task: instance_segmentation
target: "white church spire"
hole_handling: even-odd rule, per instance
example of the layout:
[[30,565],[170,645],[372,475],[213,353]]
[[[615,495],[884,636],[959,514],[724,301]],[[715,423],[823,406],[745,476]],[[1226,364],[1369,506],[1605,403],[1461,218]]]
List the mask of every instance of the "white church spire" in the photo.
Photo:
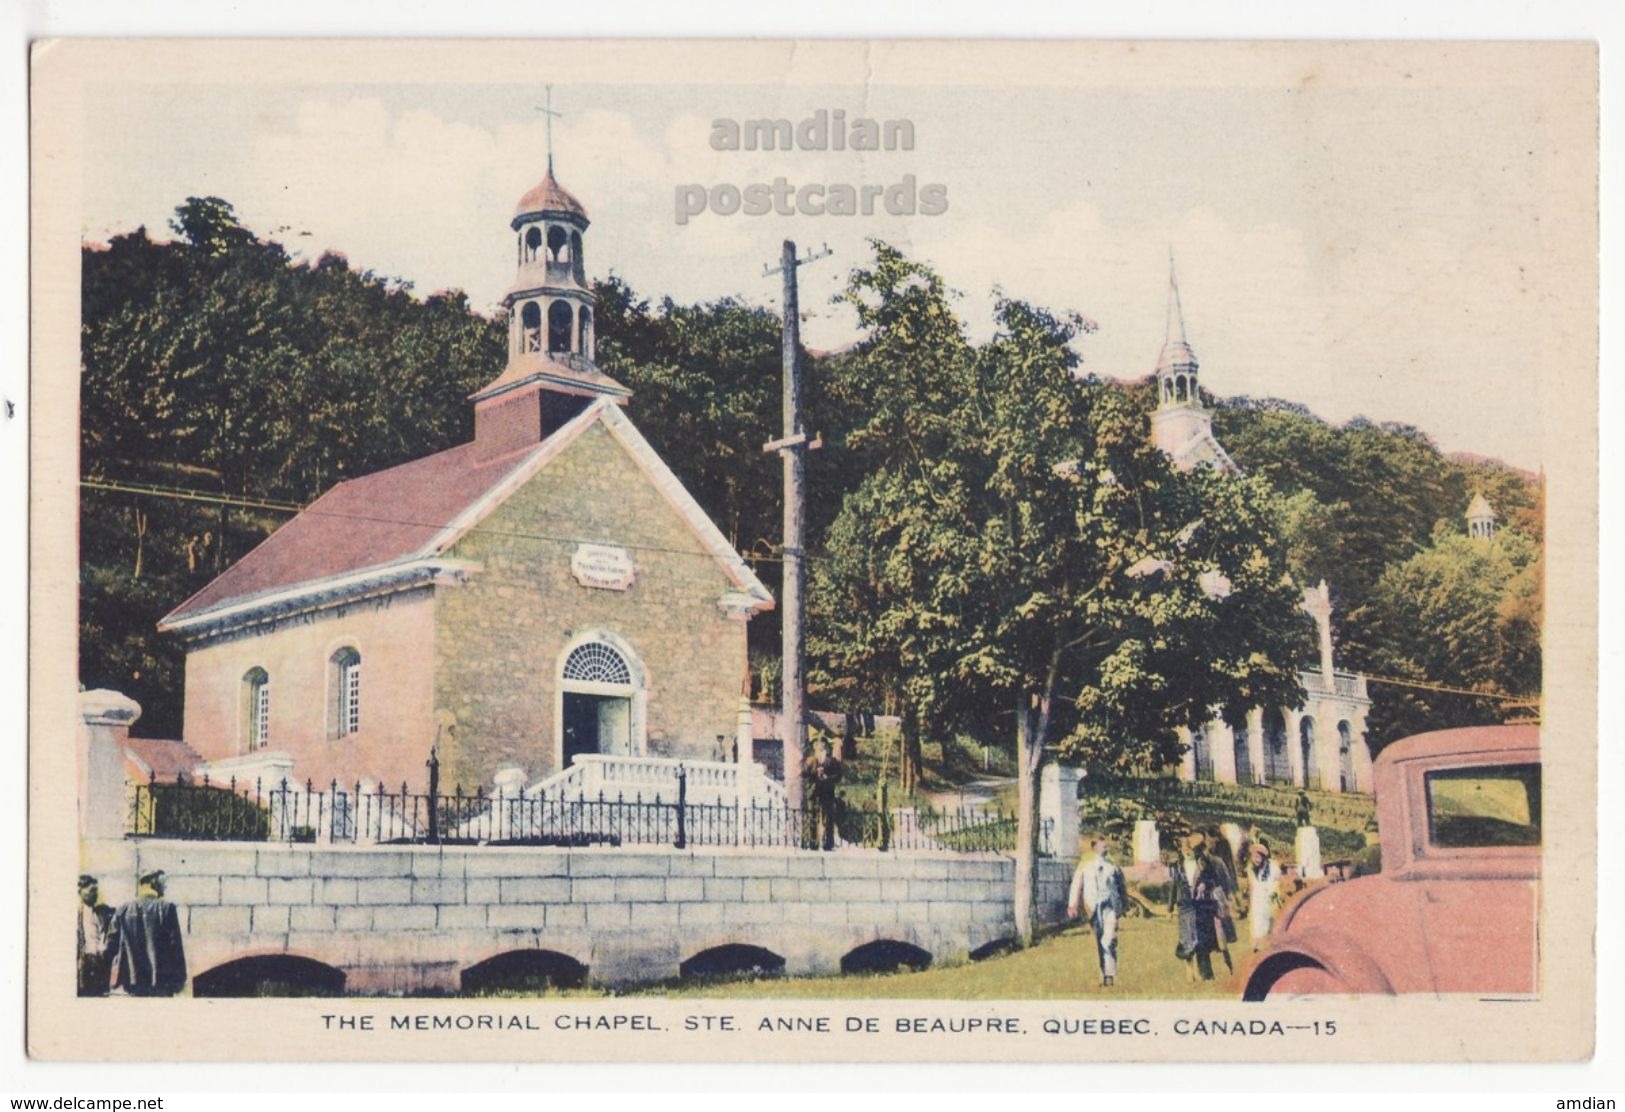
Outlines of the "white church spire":
[[1169,250],[1169,282],[1164,341],[1154,370],[1158,404],[1151,418],[1153,442],[1173,459],[1183,469],[1204,462],[1228,472],[1237,468],[1212,435],[1211,414],[1203,407],[1198,377],[1200,364],[1189,344],[1173,251]]

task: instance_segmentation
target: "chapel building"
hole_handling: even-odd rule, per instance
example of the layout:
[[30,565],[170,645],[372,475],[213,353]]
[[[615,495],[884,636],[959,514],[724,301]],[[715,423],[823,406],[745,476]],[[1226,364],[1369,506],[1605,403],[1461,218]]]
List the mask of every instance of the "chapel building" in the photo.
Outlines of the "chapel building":
[[[1280,784],[1334,792],[1372,791],[1372,759],[1367,740],[1367,717],[1371,704],[1363,675],[1335,670],[1331,624],[1332,606],[1328,585],[1324,581],[1303,591],[1303,609],[1317,624],[1320,667],[1298,672],[1307,697],[1300,707],[1251,707],[1241,728],[1232,728],[1218,712],[1202,727],[1180,731],[1185,750],[1178,772],[1182,779],[1248,784]],[[1199,362],[1188,341],[1177,282],[1171,267],[1165,340],[1156,365],[1157,406],[1151,417],[1151,439],[1181,470],[1206,465],[1232,474],[1240,470],[1212,433],[1212,414],[1204,405],[1198,385]]]
[[443,790],[490,788],[499,777],[536,784],[584,754],[711,759],[748,724],[746,622],[773,598],[627,417],[630,391],[595,365],[594,300],[585,272],[586,210],[556,179],[550,161],[545,179],[521,198],[511,219],[517,276],[507,295],[510,347],[503,372],[471,397],[476,433],[468,444],[336,485],[158,624],[185,644],[184,736],[213,778],[363,782],[421,792],[431,751],[439,758]]

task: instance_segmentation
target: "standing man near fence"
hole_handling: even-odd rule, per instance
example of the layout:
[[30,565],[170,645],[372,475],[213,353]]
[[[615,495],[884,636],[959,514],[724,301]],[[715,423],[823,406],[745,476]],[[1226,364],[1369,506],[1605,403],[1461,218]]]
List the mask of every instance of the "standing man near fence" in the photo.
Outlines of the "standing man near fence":
[[1068,918],[1077,918],[1081,909],[1086,910],[1095,935],[1103,986],[1114,986],[1117,969],[1117,943],[1118,923],[1126,908],[1127,900],[1124,877],[1121,869],[1109,859],[1109,841],[1103,836],[1096,836],[1091,843],[1093,855],[1081,859],[1072,879],[1068,901]]
[[109,949],[115,969],[115,987],[133,996],[174,996],[186,985],[187,976],[183,939],[176,906],[165,898],[165,874],[161,869],[140,876],[137,898],[121,906],[113,917],[109,933]]

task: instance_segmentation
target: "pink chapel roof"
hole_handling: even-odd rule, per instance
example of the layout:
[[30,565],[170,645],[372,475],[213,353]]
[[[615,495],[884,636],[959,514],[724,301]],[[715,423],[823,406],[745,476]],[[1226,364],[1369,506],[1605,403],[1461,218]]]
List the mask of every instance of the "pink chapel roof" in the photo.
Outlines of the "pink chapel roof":
[[481,458],[474,442],[338,484],[301,511],[205,587],[160,620],[159,630],[170,630],[200,617],[348,575],[383,571],[438,557],[463,533],[590,426],[601,420],[642,466],[735,583],[760,605],[772,606],[772,598],[613,400],[606,396],[540,442],[494,458]]

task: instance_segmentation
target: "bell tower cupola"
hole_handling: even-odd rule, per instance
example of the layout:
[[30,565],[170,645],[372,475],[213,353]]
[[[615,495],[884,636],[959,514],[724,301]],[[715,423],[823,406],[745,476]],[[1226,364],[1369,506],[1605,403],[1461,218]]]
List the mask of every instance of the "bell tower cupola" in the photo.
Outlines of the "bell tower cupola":
[[[601,396],[624,404],[631,391],[596,368],[595,299],[585,269],[584,240],[590,222],[584,206],[557,181],[549,149],[546,176],[519,199],[510,222],[516,256],[516,276],[503,301],[508,314],[507,363],[500,376],[471,396],[475,411],[475,439],[481,456],[496,456],[541,441]],[[552,111],[549,106],[549,148]]]

